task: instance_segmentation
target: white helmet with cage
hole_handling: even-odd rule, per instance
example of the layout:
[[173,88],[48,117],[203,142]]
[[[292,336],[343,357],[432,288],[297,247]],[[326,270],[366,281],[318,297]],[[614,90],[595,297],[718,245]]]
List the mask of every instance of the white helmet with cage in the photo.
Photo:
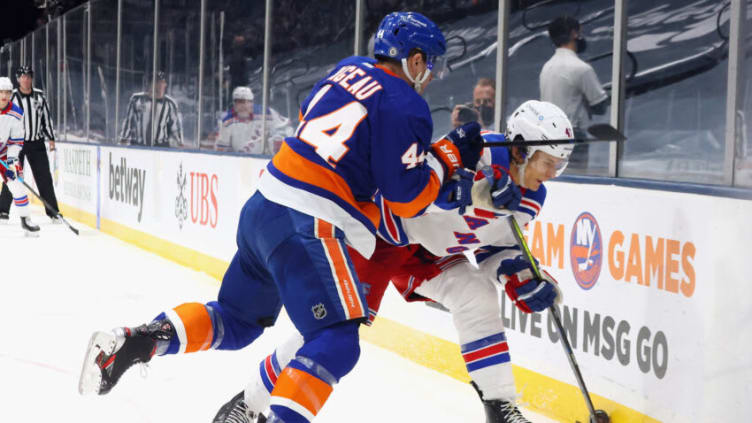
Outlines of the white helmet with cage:
[[254,100],[254,96],[251,88],[244,86],[239,86],[233,90],[232,99],[235,100],[243,100],[252,101]]
[[[523,140],[572,139],[574,134],[571,122],[562,110],[552,103],[533,100],[528,100],[514,111],[507,121],[507,137],[510,141]],[[563,160],[556,167],[556,176],[560,176],[567,166],[569,157],[574,148],[574,144],[557,144],[559,145],[530,146],[526,148],[525,161],[520,167],[520,172],[523,173],[528,161],[538,150]]]
[[0,77],[0,91],[13,91],[13,85],[9,77]]

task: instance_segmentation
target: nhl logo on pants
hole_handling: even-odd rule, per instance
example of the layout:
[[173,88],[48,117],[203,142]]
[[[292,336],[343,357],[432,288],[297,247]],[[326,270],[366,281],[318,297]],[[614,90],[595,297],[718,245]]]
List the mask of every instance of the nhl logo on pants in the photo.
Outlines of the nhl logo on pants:
[[320,320],[326,317],[327,313],[325,306],[321,303],[317,303],[319,304],[314,305],[311,310],[312,310],[314,317],[318,320]]

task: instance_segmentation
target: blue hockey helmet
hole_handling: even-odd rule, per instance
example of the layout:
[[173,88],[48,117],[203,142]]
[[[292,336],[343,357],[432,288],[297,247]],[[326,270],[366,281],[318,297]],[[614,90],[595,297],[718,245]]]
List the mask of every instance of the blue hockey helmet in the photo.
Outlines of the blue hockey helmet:
[[407,59],[411,51],[416,48],[423,52],[426,56],[426,61],[429,69],[433,69],[439,58],[446,53],[446,41],[441,31],[436,24],[422,14],[414,12],[393,12],[386,16],[381,22],[377,30],[374,43],[374,55],[397,60]]

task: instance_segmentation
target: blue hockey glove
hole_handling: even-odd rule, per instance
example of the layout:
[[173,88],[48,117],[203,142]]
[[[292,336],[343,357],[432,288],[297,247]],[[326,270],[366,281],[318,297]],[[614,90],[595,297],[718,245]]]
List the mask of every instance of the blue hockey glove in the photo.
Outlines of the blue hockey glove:
[[547,272],[541,271],[543,280],[535,280],[530,263],[521,255],[514,258],[502,260],[497,272],[497,278],[502,283],[507,294],[514,304],[525,313],[540,312],[561,301],[561,293],[555,280]]
[[514,183],[509,175],[507,170],[497,165],[493,165],[490,167],[484,167],[481,171],[488,181],[490,186],[490,192],[493,205],[497,208],[503,208],[514,211],[518,209],[522,196],[520,188]]
[[19,167],[18,168],[18,163],[17,158],[13,157],[8,157],[6,161],[7,167],[4,171],[5,176],[10,180],[15,180],[18,175],[21,171]]
[[483,139],[480,134],[481,128],[479,122],[468,122],[456,128],[448,133],[445,138],[450,140],[458,149],[462,162],[462,167],[469,169],[475,169],[482,153],[483,145]]
[[466,169],[460,168],[455,171],[454,176],[443,185],[434,204],[440,208],[448,210],[458,208],[460,214],[464,214],[466,207],[473,203],[471,194],[473,183],[474,173]]

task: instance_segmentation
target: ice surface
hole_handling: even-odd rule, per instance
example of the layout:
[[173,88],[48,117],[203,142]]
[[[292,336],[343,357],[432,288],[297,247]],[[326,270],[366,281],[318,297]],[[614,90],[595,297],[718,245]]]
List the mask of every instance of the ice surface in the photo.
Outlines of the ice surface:
[[[188,301],[208,301],[216,298],[219,283],[207,275],[181,266],[71,220],[82,232],[77,238],[65,225],[54,225],[34,206],[32,220],[41,226],[40,238],[24,238],[17,216],[0,226],[3,265],[0,280],[0,422],[26,421],[31,422],[186,422],[209,423],[221,405],[244,387],[249,374],[257,369],[259,361],[274,348],[276,341],[284,339],[293,327],[285,315],[281,316],[276,327],[269,330],[250,347],[236,352],[215,351],[153,358],[145,378],[141,376],[138,367],[131,369],[109,395],[81,397],[77,392],[78,375],[89,337],[93,331],[146,322],[163,310]],[[363,342],[361,360],[354,371],[343,379],[320,414],[316,422],[484,422],[482,406],[470,386],[404,359],[392,352]],[[555,421],[526,411],[527,416],[534,422]]]

